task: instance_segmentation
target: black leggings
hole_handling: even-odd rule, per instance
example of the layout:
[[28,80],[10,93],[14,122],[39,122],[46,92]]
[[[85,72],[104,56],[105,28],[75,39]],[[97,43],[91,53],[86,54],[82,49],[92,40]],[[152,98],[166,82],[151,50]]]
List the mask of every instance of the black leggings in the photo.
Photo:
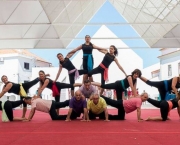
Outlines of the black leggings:
[[71,120],[77,119],[77,117],[80,117],[81,113],[77,113],[73,110],[70,117]]
[[164,100],[160,101],[154,100],[150,98],[147,100],[147,101],[153,105],[158,108],[160,108],[161,116],[164,122],[165,120],[166,122],[167,118],[169,109],[169,105],[167,101]]
[[[73,85],[75,82],[75,72],[74,72],[70,74],[69,73],[69,78],[70,84]],[[79,74],[79,75],[88,74],[88,71],[86,70],[78,70]],[[71,87],[71,90],[74,90],[74,86]]]
[[156,82],[158,81],[149,81],[149,80],[145,83],[149,85],[157,88],[160,94],[161,98],[161,100],[165,100],[166,94],[167,93],[165,87],[164,82],[162,81]]
[[[26,93],[27,93],[30,88],[35,85],[39,82],[39,78],[37,78],[29,82],[23,83],[22,85]],[[23,103],[23,107],[27,107],[27,105],[24,101]],[[23,96],[20,96],[21,101],[23,98]]]
[[113,115],[109,114],[109,119],[112,120],[124,120],[125,118],[125,111],[123,105],[123,100],[117,100],[119,101],[113,100],[111,99],[101,95],[102,98],[104,98],[107,104],[112,106],[113,107],[117,108],[118,110],[118,115]]
[[108,89],[115,89],[116,91],[117,96],[117,100],[122,100],[122,94],[124,91],[121,85],[121,82],[119,81],[115,81],[117,82],[113,83],[101,85],[101,88]]
[[12,109],[17,107],[21,105],[23,102],[23,100],[20,100],[16,101],[6,101],[4,105],[4,109],[9,120],[12,121],[13,121],[13,117],[14,119],[13,114],[13,110]]
[[[70,88],[74,87],[73,86],[73,84],[68,84],[64,83],[56,82],[56,85],[59,91],[61,91],[61,89]],[[56,96],[55,97],[55,101],[58,102],[60,101],[60,95]]]
[[69,100],[67,100],[63,102],[58,102],[52,101],[51,109],[50,109],[49,113],[51,117],[52,120],[65,120],[67,116],[68,115],[57,115],[56,109],[62,108],[68,106],[69,106]]
[[92,120],[96,119],[96,117],[99,117],[99,119],[105,119],[105,112],[103,110],[103,112],[99,114],[94,114],[90,109],[89,114],[89,119]]
[[101,84],[104,85],[105,84],[104,75],[104,69],[100,66],[99,66],[95,68],[89,72],[88,73],[89,78],[90,77],[95,74],[99,74],[100,72],[101,76]]

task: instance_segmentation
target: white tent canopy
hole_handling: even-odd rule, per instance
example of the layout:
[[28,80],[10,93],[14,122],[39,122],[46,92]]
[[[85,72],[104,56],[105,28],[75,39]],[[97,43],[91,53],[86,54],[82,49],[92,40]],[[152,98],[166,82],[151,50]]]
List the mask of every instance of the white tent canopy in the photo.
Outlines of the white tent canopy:
[[[29,49],[36,48],[66,48],[72,40],[76,39],[77,34],[81,31],[84,26],[89,25],[100,25],[96,23],[88,23],[91,19],[106,1],[107,0],[4,0],[0,2],[0,48],[25,48]],[[108,0],[127,21],[127,23],[109,23],[104,25],[131,25],[137,32],[141,36],[136,38],[132,37],[120,38],[118,39],[144,39],[150,47],[154,48],[159,47],[180,47],[180,39],[179,35],[180,29],[180,14],[179,16],[180,7],[179,0]],[[93,38],[96,39],[102,39],[100,38]],[[83,38],[77,38],[80,39],[85,39]]]

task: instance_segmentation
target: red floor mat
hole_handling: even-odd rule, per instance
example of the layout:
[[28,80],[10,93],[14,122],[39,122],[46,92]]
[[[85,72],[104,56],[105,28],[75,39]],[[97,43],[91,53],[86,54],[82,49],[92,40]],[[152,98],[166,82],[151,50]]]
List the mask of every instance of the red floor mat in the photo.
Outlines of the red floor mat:
[[[61,121],[51,121],[50,116],[47,114],[36,111],[36,114],[31,122],[18,122],[4,123],[0,122],[0,145],[36,145],[40,144],[45,145],[52,145],[56,144],[63,145],[109,145],[113,144],[116,145],[120,144],[123,145],[163,145],[178,144],[180,137],[180,123],[178,115],[176,110],[172,110],[170,115],[171,120],[164,122],[137,122],[136,111],[132,113],[126,115],[126,121],[114,121],[106,122],[98,120],[90,122],[82,122],[79,120],[69,122]],[[159,110],[142,110],[142,118],[145,118],[149,116],[159,116]],[[14,110],[14,116],[21,116],[21,110]],[[110,110],[109,112],[113,114],[117,114],[117,110]],[[60,114],[66,114],[67,110],[62,109]],[[30,113],[28,111],[27,115]]]

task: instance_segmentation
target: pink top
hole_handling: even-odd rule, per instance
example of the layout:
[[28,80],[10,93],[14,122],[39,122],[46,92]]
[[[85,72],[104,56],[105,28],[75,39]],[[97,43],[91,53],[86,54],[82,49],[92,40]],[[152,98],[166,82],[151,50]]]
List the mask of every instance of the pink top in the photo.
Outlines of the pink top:
[[33,99],[31,103],[31,108],[36,108],[36,110],[41,111],[47,113],[49,113],[52,103],[52,100],[46,100],[38,98],[37,99]]
[[129,100],[123,100],[123,104],[125,112],[128,113],[132,112],[138,108],[140,108],[142,104],[142,101],[140,97],[132,97],[134,98],[130,98]]

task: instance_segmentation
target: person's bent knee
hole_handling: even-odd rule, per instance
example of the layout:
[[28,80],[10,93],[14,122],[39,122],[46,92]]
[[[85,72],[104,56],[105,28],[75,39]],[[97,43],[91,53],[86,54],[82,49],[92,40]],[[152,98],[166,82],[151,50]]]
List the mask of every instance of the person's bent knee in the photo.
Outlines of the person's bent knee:
[[105,84],[101,84],[100,88],[105,88]]
[[145,83],[149,85],[151,85],[151,81],[147,80]]

